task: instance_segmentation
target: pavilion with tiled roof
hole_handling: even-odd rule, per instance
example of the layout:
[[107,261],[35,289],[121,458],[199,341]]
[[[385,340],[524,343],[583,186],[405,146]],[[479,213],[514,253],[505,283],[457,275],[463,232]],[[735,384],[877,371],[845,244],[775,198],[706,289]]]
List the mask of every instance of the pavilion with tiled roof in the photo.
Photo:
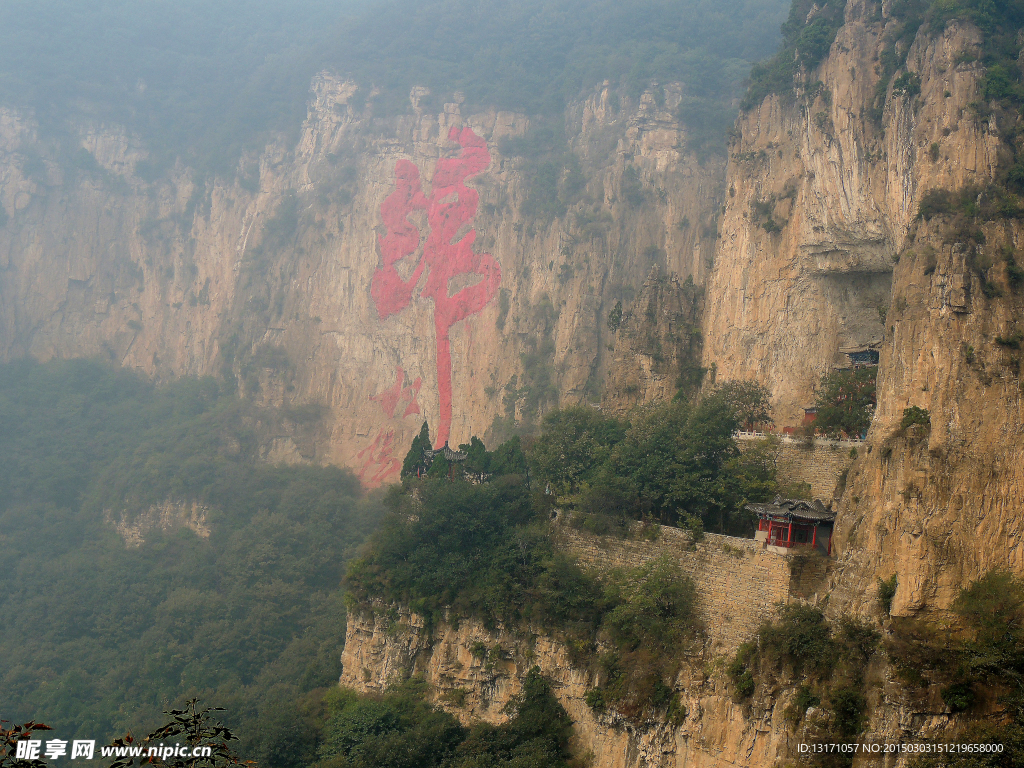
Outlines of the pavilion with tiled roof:
[[778,547],[787,551],[795,547],[805,547],[820,550],[823,554],[831,555],[831,540],[836,513],[824,506],[820,500],[785,499],[778,497],[772,502],[747,504],[745,508],[757,515],[759,524],[754,539],[764,542],[766,547]]

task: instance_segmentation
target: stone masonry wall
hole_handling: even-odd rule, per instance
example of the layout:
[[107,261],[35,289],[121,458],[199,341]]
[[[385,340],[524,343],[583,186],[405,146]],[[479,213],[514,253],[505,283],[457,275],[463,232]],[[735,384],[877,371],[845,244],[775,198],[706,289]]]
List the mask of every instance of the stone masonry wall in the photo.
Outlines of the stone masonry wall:
[[[666,555],[677,561],[683,570],[693,578],[697,589],[699,605],[715,653],[729,654],[752,636],[762,622],[774,614],[778,606],[794,599],[809,599],[823,576],[827,561],[816,556],[781,555],[765,550],[761,542],[706,533],[702,540],[695,545],[686,531],[662,526],[656,539],[620,539],[593,535],[562,525],[558,530],[559,543],[578,557],[583,563],[602,569],[634,567]],[[792,576],[797,565],[797,579]]]
[[[811,485],[811,496],[826,502],[838,497],[837,488],[841,475],[850,468],[854,459],[851,449],[862,450],[864,441],[815,438],[811,441],[785,436],[779,439],[778,452],[776,460],[778,478],[781,482],[792,483],[806,482]],[[757,441],[769,439],[770,435],[757,432],[741,432],[736,435],[741,450]]]

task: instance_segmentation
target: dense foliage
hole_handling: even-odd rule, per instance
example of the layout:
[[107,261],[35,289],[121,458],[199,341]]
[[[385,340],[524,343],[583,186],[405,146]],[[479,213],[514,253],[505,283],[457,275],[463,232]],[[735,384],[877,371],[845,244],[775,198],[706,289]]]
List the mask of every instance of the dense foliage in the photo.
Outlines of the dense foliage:
[[[340,4],[319,0],[282,0],[126,3],[115,0],[17,0],[0,4],[0,101],[33,108],[51,131],[60,129],[69,114],[117,122],[142,135],[153,154],[150,171],[157,174],[179,155],[199,169],[232,172],[241,149],[255,146],[272,131],[296,131],[304,115],[310,78],[325,67],[351,76],[361,85],[361,101],[372,96],[375,113],[408,112],[410,86],[428,85],[439,101],[461,90],[472,109],[489,106],[559,116],[566,100],[608,79],[634,97],[653,82],[682,81],[687,89],[681,112],[699,143],[721,143],[750,63],[771,54],[778,40],[776,29],[787,5],[785,0],[651,0],[638,4],[595,0],[505,2],[501,0],[349,0]],[[68,138],[70,161],[78,146]]]
[[816,417],[813,424],[815,430],[827,435],[859,437],[867,430],[873,417],[876,403],[876,387],[877,367],[866,366],[854,369],[836,370],[823,376],[816,393]]
[[[566,595],[588,604],[593,596],[582,589],[582,574],[555,551],[544,531],[533,522],[536,516],[528,489],[515,479],[501,478],[481,485],[430,479],[413,485],[416,494],[392,493],[387,500],[393,512],[373,537],[370,549],[352,564],[346,578],[350,600],[367,606],[374,597],[401,603],[429,617],[439,617],[445,607],[452,606],[461,615],[481,615],[490,623],[528,621],[556,624],[574,614],[578,608]],[[566,583],[576,584],[572,591],[559,588]]]
[[[268,766],[294,765],[308,757],[307,725],[293,710],[301,693],[337,680],[345,613],[339,589],[346,558],[364,539],[377,516],[374,504],[363,501],[357,480],[336,468],[267,466],[256,461],[261,430],[276,414],[251,408],[207,380],[182,380],[158,389],[130,373],[82,360],[41,365],[24,361],[0,366],[0,612],[0,680],[4,716],[19,722],[33,718],[47,722],[64,738],[111,739],[129,730],[145,732],[162,721],[160,713],[192,695],[227,708],[226,719],[243,737],[239,752]],[[205,505],[208,537],[154,520],[140,547],[128,548],[111,523],[135,521],[165,501]]]
[[568,745],[572,722],[553,695],[547,682],[535,667],[525,677],[522,693],[511,702],[508,711],[510,719],[500,727],[481,722],[470,729],[463,728],[454,717],[425,703],[426,685],[412,678],[379,698],[358,695],[345,689],[332,690],[325,698],[318,768],[567,768],[570,755]]
[[768,500],[779,490],[775,478],[774,452],[768,444],[740,453],[733,435],[744,420],[768,421],[766,394],[757,386],[730,383],[696,402],[681,400],[655,405],[637,412],[629,424],[584,406],[550,412],[545,416],[542,433],[531,446],[529,456],[535,475],[560,502],[584,513],[638,519],[651,516],[666,524],[705,528],[742,535],[749,534],[750,520],[742,508],[747,502]]
[[[780,680],[799,687],[786,713],[792,724],[800,724],[810,706],[820,706],[827,715],[817,740],[835,743],[850,740],[859,734],[866,723],[865,675],[869,660],[876,650],[881,635],[867,624],[845,616],[835,624],[829,623],[818,608],[800,603],[782,607],[778,620],[763,624],[753,641],[742,644],[728,668],[737,697],[741,699],[754,694],[758,684],[768,688]],[[815,756],[817,763],[827,765],[849,765],[850,756],[824,754]]]

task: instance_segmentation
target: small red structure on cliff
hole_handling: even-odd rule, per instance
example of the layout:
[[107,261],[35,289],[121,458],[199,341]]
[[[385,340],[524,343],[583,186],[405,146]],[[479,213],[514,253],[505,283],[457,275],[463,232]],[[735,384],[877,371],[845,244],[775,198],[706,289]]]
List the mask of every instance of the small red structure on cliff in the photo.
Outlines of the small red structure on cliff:
[[796,546],[817,549],[831,556],[831,539],[836,513],[828,509],[818,500],[811,501],[803,500],[784,499],[777,497],[773,502],[748,504],[745,508],[755,513],[760,521],[754,539],[764,542],[766,546],[771,546],[789,549]]

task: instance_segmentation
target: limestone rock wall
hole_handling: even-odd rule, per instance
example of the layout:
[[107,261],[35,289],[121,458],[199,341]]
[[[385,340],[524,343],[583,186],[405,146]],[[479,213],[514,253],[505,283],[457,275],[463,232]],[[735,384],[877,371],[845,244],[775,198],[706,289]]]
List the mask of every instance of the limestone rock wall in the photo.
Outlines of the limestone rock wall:
[[688,532],[676,528],[658,527],[656,538],[620,540],[583,533],[568,526],[559,526],[557,536],[559,544],[578,558],[581,563],[605,571],[615,568],[633,568],[657,558],[667,556],[693,578],[698,594],[699,608],[714,654],[734,653],[739,644],[751,638],[761,624],[772,617],[780,604],[788,603],[792,597],[793,561],[791,557],[767,551],[762,542],[707,533],[694,545]]
[[[306,122],[294,146],[280,141],[242,160],[237,177],[225,181],[179,166],[167,178],[149,179],[146,147],[116,126],[77,125],[79,147],[68,147],[40,134],[30,114],[0,108],[0,202],[8,216],[0,232],[0,358],[99,355],[159,379],[189,373],[237,379],[242,393],[266,404],[300,408],[322,420],[317,441],[298,448],[299,459],[351,465],[370,486],[394,479],[406,447],[424,419],[456,445],[475,434],[501,439],[511,419],[531,420],[558,404],[598,399],[610,360],[607,316],[616,300],[629,305],[653,266],[700,282],[709,271],[713,245],[711,220],[720,203],[724,167],[688,156],[681,127],[671,115],[682,96],[679,86],[665,85],[666,99],[612,100],[606,87],[568,109],[569,148],[579,158],[583,185],[563,215],[556,205],[547,207],[530,181],[536,159],[504,155],[505,142],[530,130],[529,116],[491,111],[467,115],[458,102],[427,112],[417,90],[405,116],[380,117],[355,99],[356,86],[324,73],[313,82]],[[458,229],[447,234],[424,203],[409,198],[407,215],[385,222],[382,207],[411,178],[395,172],[415,168],[424,201],[451,190],[444,204],[460,216]],[[467,129],[483,142],[472,162],[460,142]],[[95,163],[79,162],[85,150]]]
[[636,405],[670,400],[682,386],[692,388],[699,384],[701,337],[700,326],[703,292],[690,275],[688,281],[681,282],[677,275],[665,275],[655,266],[636,299],[624,308],[619,328],[613,330],[614,347],[602,399],[602,406],[607,412],[623,417]]
[[209,508],[196,502],[175,501],[168,499],[158,504],[153,505],[141,513],[132,515],[126,510],[120,511],[116,516],[112,510],[104,510],[104,518],[107,523],[112,524],[129,549],[141,547],[148,535],[157,530],[165,532],[180,528],[190,529],[196,536],[205,539],[209,538],[211,531],[208,521]]
[[[999,135],[1010,127],[998,111],[988,117],[971,106],[980,99],[979,32],[957,21],[935,36],[922,30],[909,50],[907,68],[921,78],[920,94],[888,92],[880,121],[871,117],[883,33],[892,23],[889,5],[853,0],[830,54],[793,103],[774,95],[738,121],[739,136],[731,150],[722,233],[707,290],[704,360],[720,380],[754,377],[771,388],[779,426],[798,424],[802,406],[812,403],[814,383],[835,363],[841,346],[881,341],[877,410],[866,443],[851,469],[839,510],[835,540],[840,566],[833,574],[830,611],[854,610],[868,615],[877,610],[877,579],[898,575],[895,615],[945,610],[961,588],[993,566],[1024,573],[1022,481],[1024,462],[1018,353],[1006,342],[1018,328],[1021,302],[1008,280],[1005,253],[1020,254],[1021,234],[1016,221],[981,222],[982,237],[966,241],[947,218],[918,219],[920,200],[931,189],[954,190],[995,181],[1008,151]],[[931,428],[900,429],[904,409],[914,405],[930,412]]]
[[[967,108],[978,97],[978,65],[957,63],[957,57],[978,42],[973,28],[955,23],[935,40],[922,34],[910,54],[908,66],[922,77],[921,95],[890,94],[879,125],[870,116],[886,19],[875,2],[850,0],[846,20],[825,62],[807,78],[817,84],[804,89],[794,103],[775,95],[737,121],[738,136],[731,148],[725,212],[708,292],[705,364],[715,366],[718,378],[757,378],[772,390],[779,425],[798,425],[803,406],[812,404],[814,384],[836,362],[839,348],[883,340],[887,326],[885,317],[892,301],[893,270],[897,255],[903,251],[923,193],[934,187],[954,188],[993,178],[1000,142]],[[933,141],[940,143],[940,159],[933,162],[928,152]]]
[[[460,620],[458,628],[446,623],[427,633],[419,617],[398,609],[380,616],[349,616],[341,685],[365,692],[382,692],[390,681],[414,674],[422,675],[432,688],[432,700],[467,723],[483,720],[499,724],[507,718],[504,708],[521,689],[527,671],[536,665],[551,680],[553,691],[574,722],[574,750],[596,768],[723,768],[736,765],[771,766],[779,754],[786,752],[793,737],[786,733],[782,706],[751,711],[748,705],[734,703],[725,680],[696,669],[685,669],[674,683],[690,715],[680,727],[653,722],[638,726],[610,714],[596,715],[585,702],[586,693],[596,682],[589,671],[574,668],[560,643],[542,634],[527,642],[520,633],[486,630],[478,621]],[[486,649],[486,656],[479,657],[479,649]]]

